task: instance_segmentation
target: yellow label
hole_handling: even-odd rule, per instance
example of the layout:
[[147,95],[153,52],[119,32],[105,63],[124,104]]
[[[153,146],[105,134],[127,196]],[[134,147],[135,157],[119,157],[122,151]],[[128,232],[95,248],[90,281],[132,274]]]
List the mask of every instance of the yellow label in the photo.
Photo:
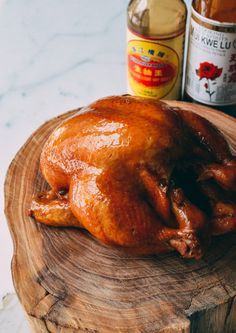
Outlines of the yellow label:
[[144,97],[148,97],[158,99],[164,98],[169,99],[177,99],[180,97],[182,70],[184,33],[174,38],[162,40],[158,40],[144,39],[128,30],[128,89],[130,94]]

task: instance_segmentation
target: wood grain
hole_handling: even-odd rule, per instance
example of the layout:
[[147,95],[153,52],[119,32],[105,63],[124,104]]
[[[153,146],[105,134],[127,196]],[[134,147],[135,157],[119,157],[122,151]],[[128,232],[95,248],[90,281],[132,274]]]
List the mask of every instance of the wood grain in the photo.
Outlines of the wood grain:
[[[235,235],[231,234],[214,239],[208,252],[201,261],[185,260],[175,253],[162,255],[141,257],[128,255],[120,250],[101,245],[86,232],[71,228],[53,228],[36,223],[27,215],[32,196],[47,187],[39,171],[39,158],[43,144],[55,127],[64,119],[74,114],[79,110],[75,110],[50,120],[37,130],[20,150],[10,165],[5,182],[5,211],[14,244],[14,255],[12,261],[12,273],[16,291],[34,332],[65,332],[122,333],[126,332],[157,333],[181,332],[212,333],[227,333],[236,332],[236,254]],[[173,101],[168,103],[174,106],[180,106],[201,114],[219,127],[225,134],[231,145],[233,151],[236,152],[236,121],[232,118],[210,109],[186,103]]]

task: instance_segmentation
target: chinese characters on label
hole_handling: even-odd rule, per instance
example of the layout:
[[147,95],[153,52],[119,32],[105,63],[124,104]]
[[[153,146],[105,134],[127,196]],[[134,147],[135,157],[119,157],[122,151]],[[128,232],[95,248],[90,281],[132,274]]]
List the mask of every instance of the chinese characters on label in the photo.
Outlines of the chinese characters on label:
[[230,63],[228,71],[229,75],[228,79],[228,83],[236,83],[236,53],[232,54],[231,53]]
[[205,104],[214,105],[230,105],[236,103],[236,32],[225,32],[227,28],[221,29],[213,26],[211,29],[206,28],[199,20],[195,20],[194,11],[192,15],[190,30],[190,36],[188,57],[186,75],[186,91],[189,96],[196,100]]

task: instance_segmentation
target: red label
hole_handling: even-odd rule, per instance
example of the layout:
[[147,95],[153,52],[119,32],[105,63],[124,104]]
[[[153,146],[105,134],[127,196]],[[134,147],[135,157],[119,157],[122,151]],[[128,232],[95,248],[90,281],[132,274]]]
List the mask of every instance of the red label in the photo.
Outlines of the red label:
[[128,62],[129,72],[132,78],[136,81],[142,84],[147,87],[158,87],[167,83],[173,80],[176,75],[176,68],[171,64],[166,62],[156,61],[149,57],[141,56],[137,54],[128,54]]

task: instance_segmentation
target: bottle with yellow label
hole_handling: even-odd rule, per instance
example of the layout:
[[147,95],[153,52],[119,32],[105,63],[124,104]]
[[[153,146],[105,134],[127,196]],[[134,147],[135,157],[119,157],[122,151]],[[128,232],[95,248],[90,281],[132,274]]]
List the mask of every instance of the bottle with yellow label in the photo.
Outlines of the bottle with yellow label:
[[131,0],[128,7],[128,31],[127,35],[128,43],[127,49],[128,57],[127,61],[128,87],[128,92],[133,95],[158,99],[179,99],[181,94],[182,72],[184,47],[185,27],[186,23],[187,9],[183,0]]

